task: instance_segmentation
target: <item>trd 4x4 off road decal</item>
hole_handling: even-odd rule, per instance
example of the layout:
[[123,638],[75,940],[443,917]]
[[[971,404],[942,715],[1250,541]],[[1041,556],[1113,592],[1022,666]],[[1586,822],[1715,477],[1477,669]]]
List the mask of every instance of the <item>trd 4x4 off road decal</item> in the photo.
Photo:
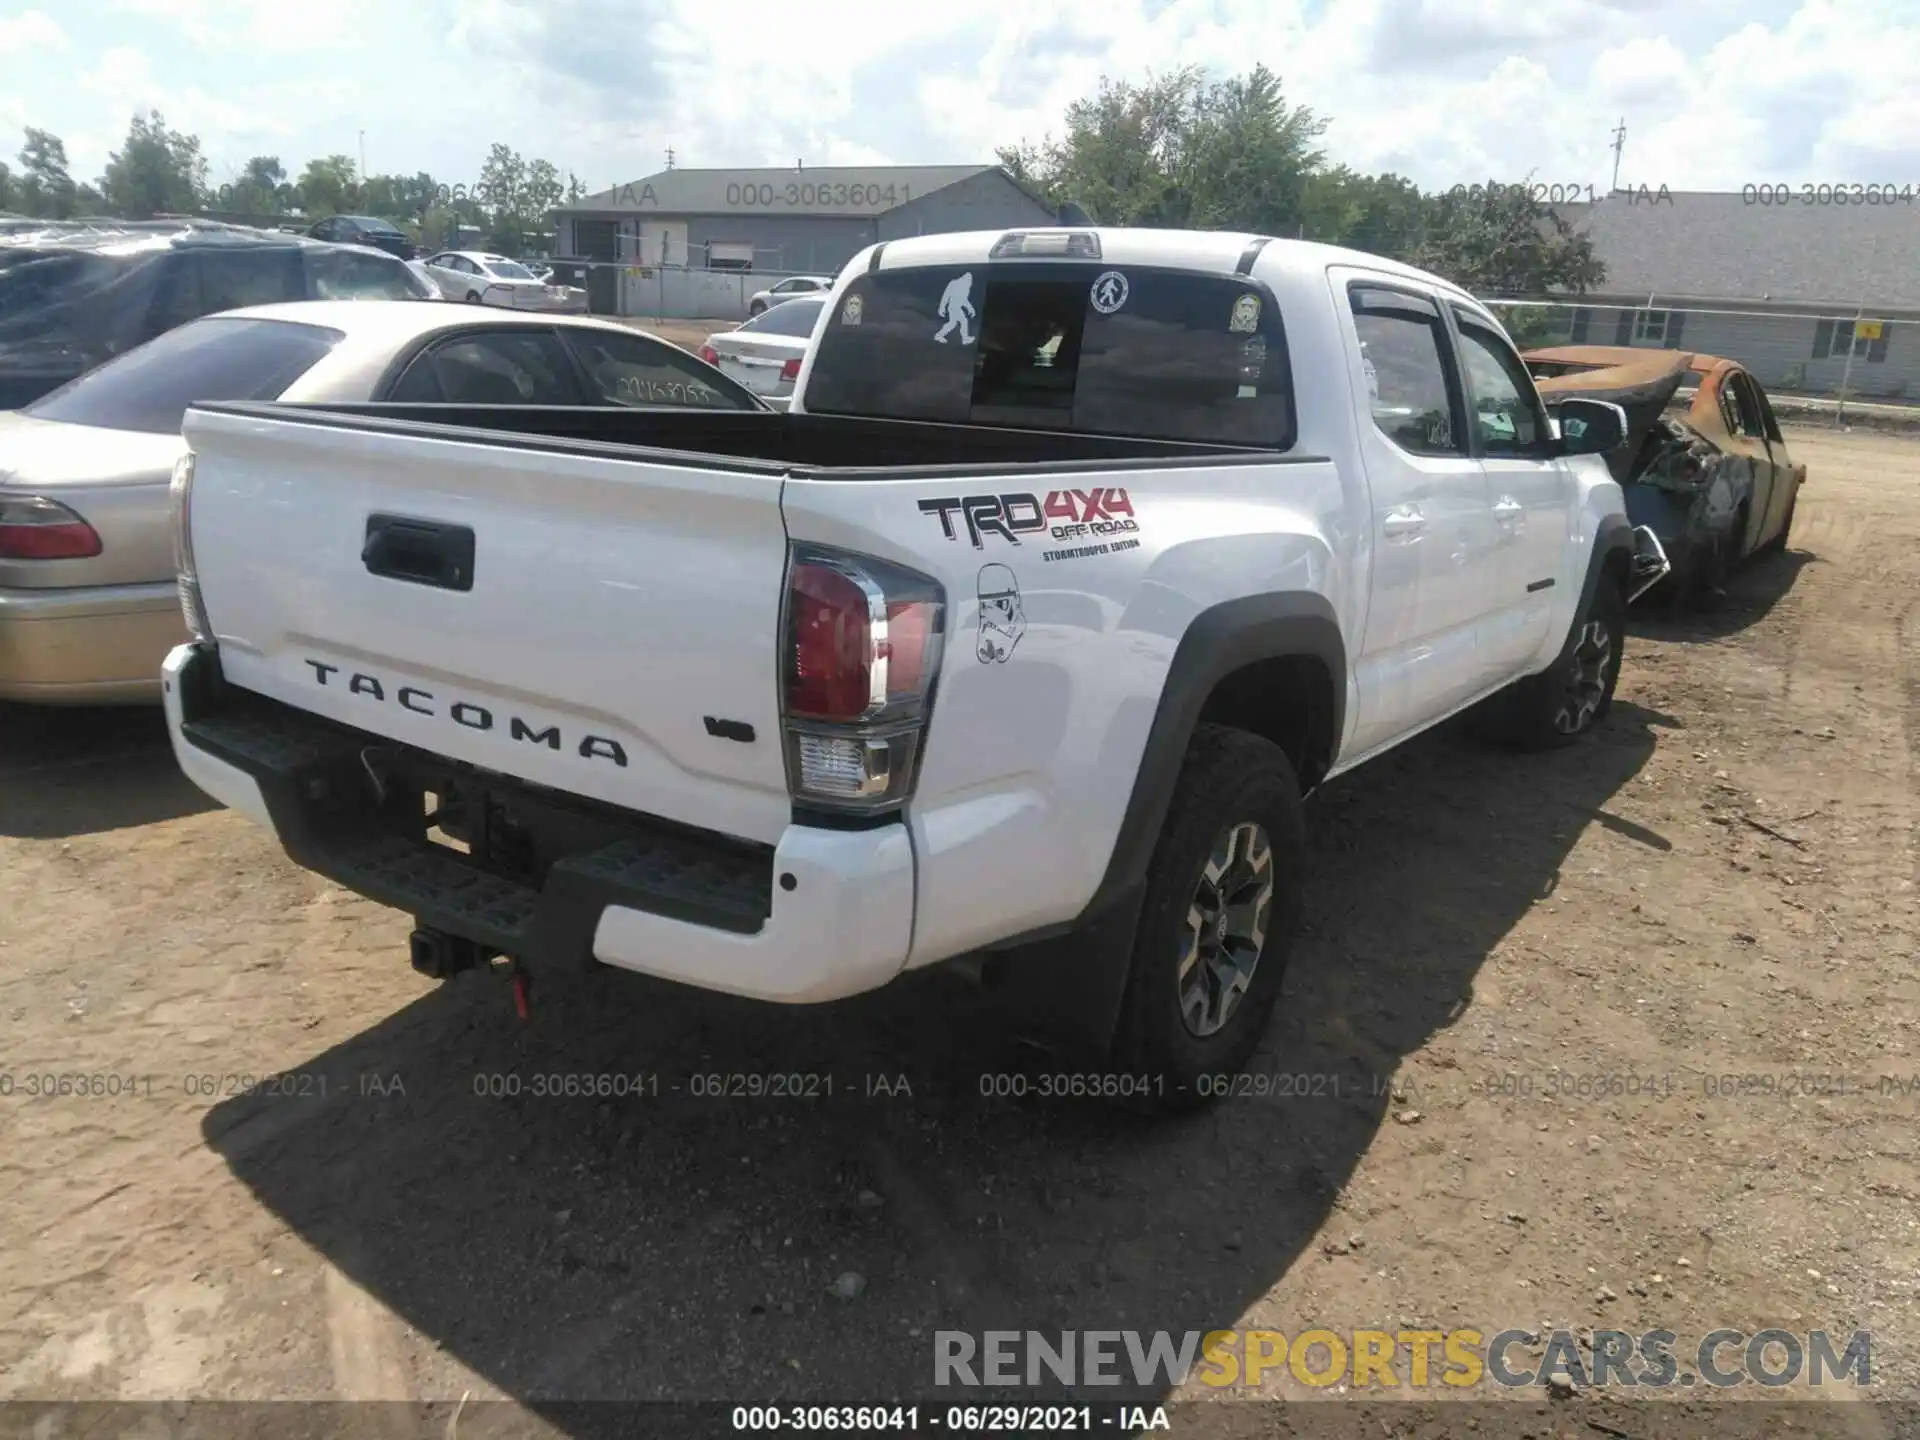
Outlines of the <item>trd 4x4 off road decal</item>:
[[1126,489],[1096,486],[1088,490],[1060,490],[1048,492],[1044,501],[1032,493],[1021,493],[928,499],[917,502],[921,513],[936,516],[947,539],[958,539],[954,516],[960,516],[968,537],[976,549],[985,549],[985,536],[994,535],[1017,547],[1021,536],[1046,532],[1055,540],[1118,535],[1139,530]]

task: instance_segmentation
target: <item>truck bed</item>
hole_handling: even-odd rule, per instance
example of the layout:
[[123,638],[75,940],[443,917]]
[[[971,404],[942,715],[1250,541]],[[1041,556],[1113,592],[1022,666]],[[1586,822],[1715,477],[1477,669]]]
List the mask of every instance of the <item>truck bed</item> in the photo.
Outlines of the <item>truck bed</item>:
[[475,440],[478,429],[533,446],[624,454],[640,448],[727,469],[777,474],[913,470],[933,476],[946,468],[979,476],[1024,466],[1108,468],[1129,463],[1163,465],[1184,460],[1217,464],[1238,458],[1274,460],[1274,452],[1235,446],[1082,433],[778,412],[713,411],[684,408],[505,406],[365,402],[313,404],[207,403],[198,410],[314,424]]

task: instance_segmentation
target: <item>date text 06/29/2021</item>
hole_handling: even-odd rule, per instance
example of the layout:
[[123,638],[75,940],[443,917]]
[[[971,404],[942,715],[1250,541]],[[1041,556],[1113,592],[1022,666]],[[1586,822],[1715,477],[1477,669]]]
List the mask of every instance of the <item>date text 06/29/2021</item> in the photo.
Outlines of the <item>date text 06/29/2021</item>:
[[850,1432],[893,1435],[923,1432],[964,1434],[1011,1434],[1016,1435],[1114,1433],[1131,1435],[1174,1429],[1165,1406],[1134,1404],[1039,1404],[1007,1403],[936,1405],[894,1403],[883,1405],[820,1405],[798,1404],[741,1405],[732,1407],[729,1425],[734,1432],[781,1432],[807,1435]]

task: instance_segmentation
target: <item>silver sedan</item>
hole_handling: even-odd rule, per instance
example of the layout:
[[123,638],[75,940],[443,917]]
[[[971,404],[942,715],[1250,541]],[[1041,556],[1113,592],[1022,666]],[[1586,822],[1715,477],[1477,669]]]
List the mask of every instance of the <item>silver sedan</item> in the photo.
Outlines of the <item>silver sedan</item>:
[[700,356],[777,408],[785,408],[790,403],[794,385],[826,301],[824,296],[783,301],[734,329],[709,335],[702,348]]
[[736,410],[767,408],[744,388],[677,346],[610,321],[396,302],[305,302],[242,308],[185,324],[89,372],[19,411],[0,412],[0,699],[46,703],[152,702],[159,698],[159,666],[169,648],[186,637],[175,588],[168,492],[172,469],[184,450],[180,423],[189,404],[211,400],[356,401],[383,400],[476,404],[680,406]]

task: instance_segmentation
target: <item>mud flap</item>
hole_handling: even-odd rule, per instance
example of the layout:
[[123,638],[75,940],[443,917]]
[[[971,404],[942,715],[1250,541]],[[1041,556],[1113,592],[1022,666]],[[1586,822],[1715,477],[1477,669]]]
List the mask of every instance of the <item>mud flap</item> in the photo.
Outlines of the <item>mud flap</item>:
[[1145,893],[1143,887],[1130,890],[1087,923],[1066,934],[988,953],[981,970],[982,987],[1013,1028],[1030,1039],[1096,1067],[1108,1063],[1131,968],[1136,931]]

